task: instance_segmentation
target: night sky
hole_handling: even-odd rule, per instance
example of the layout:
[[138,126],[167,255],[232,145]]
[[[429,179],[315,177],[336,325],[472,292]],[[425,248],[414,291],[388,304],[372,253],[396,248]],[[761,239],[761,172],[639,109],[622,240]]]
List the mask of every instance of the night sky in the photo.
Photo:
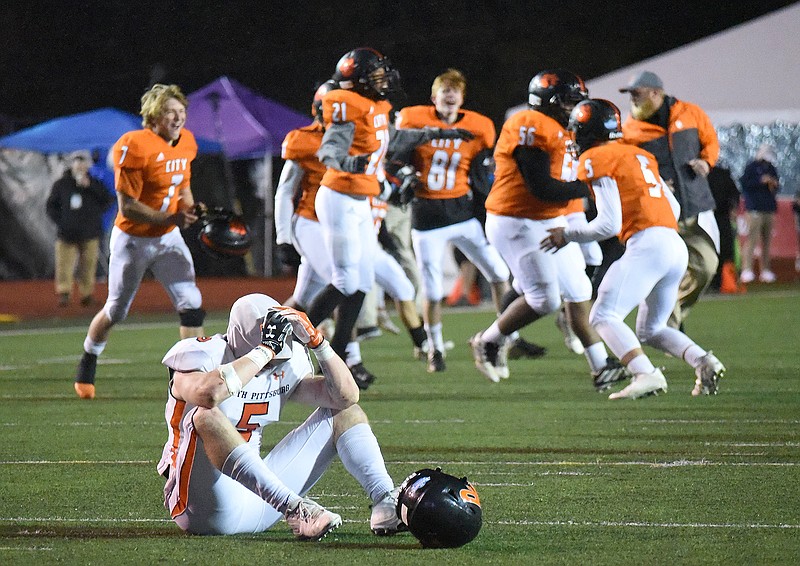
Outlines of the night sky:
[[642,1],[638,2],[486,1],[457,2],[384,0],[380,2],[288,1],[235,2],[231,1],[161,2],[126,0],[109,0],[102,2],[7,2],[0,19],[0,112],[21,124],[108,106],[138,113],[140,96],[152,82],[178,83],[187,94],[225,74],[262,94],[302,112],[307,112],[315,85],[331,76],[337,59],[351,48],[368,45],[388,55],[399,69],[407,98],[396,105],[427,103],[433,77],[450,66],[462,70],[468,78],[467,107],[482,112],[501,125],[506,108],[526,101],[528,80],[542,68],[565,67],[589,79],[791,4],[785,1]]

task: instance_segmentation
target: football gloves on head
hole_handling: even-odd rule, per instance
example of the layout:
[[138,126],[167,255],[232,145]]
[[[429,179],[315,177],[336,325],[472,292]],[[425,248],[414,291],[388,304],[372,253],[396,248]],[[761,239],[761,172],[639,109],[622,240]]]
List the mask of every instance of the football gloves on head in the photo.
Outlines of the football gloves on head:
[[292,335],[292,323],[284,317],[282,313],[274,309],[270,309],[265,316],[261,324],[261,344],[269,349],[276,355],[280,353],[287,345],[291,345]]

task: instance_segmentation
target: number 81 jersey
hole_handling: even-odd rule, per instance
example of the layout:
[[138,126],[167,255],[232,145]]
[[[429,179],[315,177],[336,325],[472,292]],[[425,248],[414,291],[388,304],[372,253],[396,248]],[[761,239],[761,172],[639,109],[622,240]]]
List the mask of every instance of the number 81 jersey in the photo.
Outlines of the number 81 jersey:
[[466,129],[475,135],[474,140],[449,140],[435,139],[418,146],[414,153],[412,163],[420,174],[421,185],[415,194],[422,199],[449,199],[464,196],[470,189],[468,177],[472,160],[481,151],[494,146],[496,135],[494,124],[489,118],[476,112],[465,110],[459,110],[459,119],[453,124],[449,124],[439,119],[434,106],[428,105],[422,105],[403,108],[397,116],[397,128],[422,128],[426,127]]

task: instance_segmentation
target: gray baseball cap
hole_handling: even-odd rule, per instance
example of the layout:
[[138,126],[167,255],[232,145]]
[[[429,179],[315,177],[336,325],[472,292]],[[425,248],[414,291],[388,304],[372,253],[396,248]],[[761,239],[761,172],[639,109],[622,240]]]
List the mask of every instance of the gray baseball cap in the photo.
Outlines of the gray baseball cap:
[[663,83],[659,76],[652,72],[648,71],[642,71],[632,77],[627,86],[619,89],[619,92],[629,92],[632,90],[639,88],[663,89]]

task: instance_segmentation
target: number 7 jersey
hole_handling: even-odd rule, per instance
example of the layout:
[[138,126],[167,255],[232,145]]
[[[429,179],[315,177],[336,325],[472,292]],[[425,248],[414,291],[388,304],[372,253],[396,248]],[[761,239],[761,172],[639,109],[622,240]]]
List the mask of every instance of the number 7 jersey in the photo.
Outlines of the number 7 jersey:
[[[178,211],[178,198],[180,190],[189,186],[191,175],[191,162],[195,159],[197,152],[196,140],[191,132],[184,128],[176,145],[172,145],[150,129],[137,130],[125,133],[115,144],[112,149],[116,190],[154,209],[173,214]],[[140,237],[159,237],[176,228],[176,226],[162,226],[146,223],[134,222],[122,215],[121,211],[117,214],[115,225],[128,234]]]

